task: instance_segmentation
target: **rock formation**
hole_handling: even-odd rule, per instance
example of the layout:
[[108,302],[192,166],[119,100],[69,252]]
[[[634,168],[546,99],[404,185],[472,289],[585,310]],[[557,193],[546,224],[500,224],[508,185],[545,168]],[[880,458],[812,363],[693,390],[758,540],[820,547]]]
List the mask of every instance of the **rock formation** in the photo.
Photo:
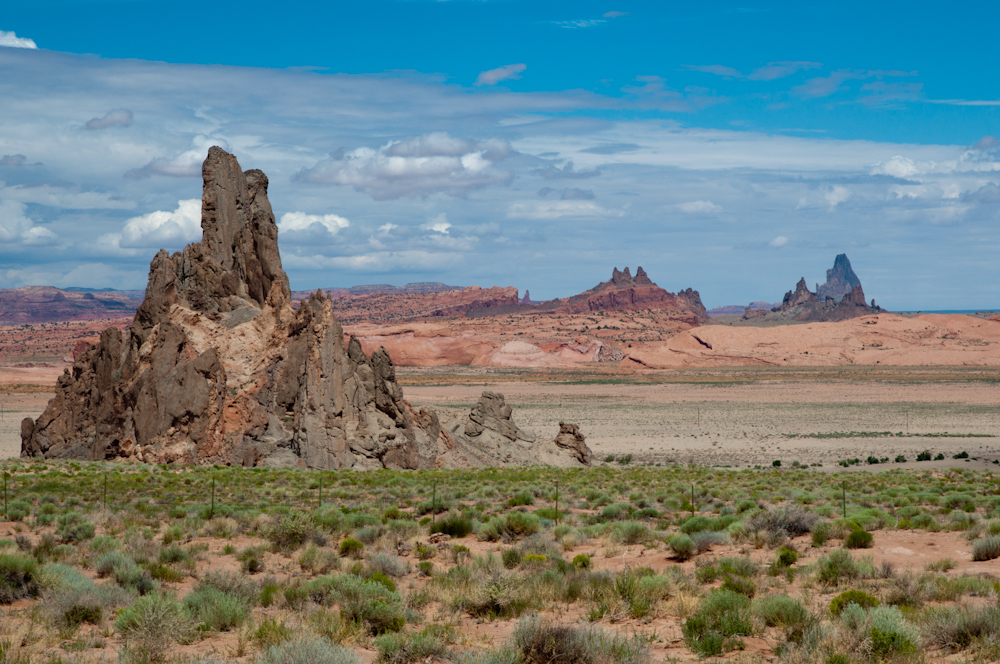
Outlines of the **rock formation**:
[[610,280],[599,284],[590,290],[568,298],[550,301],[540,305],[539,312],[588,313],[600,311],[614,311],[651,309],[676,311],[679,319],[694,325],[711,321],[698,293],[690,288],[673,294],[655,285],[640,265],[633,278],[628,267],[621,272],[615,266]]
[[517,426],[512,417],[512,410],[502,394],[484,391],[475,407],[471,411],[440,423],[446,435],[441,438],[438,446],[421,448],[422,465],[431,465],[432,457],[434,465],[449,467],[519,465],[525,466],[539,464],[561,466],[591,465],[592,454],[577,426],[560,423],[560,432],[554,440],[540,440],[536,435],[524,431]]
[[0,289],[0,324],[25,324],[113,318],[132,316],[141,302],[142,294],[136,291],[98,291],[69,289],[65,290],[49,287],[33,286],[15,289]]
[[836,256],[833,268],[827,270],[827,281],[823,284],[816,284],[816,295],[822,301],[827,297],[838,299],[850,293],[855,288],[860,286],[861,282],[853,270],[846,254],[840,254]]
[[529,290],[526,289],[523,297],[520,301],[520,305],[531,305],[535,303],[531,299]]
[[[763,322],[807,322],[838,321],[881,312],[881,308],[875,305],[874,300],[868,305],[860,282],[851,267],[846,255],[841,254],[836,257],[834,267],[827,271],[828,281],[821,288],[826,295],[821,295],[809,291],[804,278],[800,279],[794,291],[786,292],[781,305],[773,308],[770,313],[746,308],[743,320]],[[843,291],[839,300],[831,294],[839,291]]]
[[392,361],[383,348],[367,356],[355,337],[346,342],[329,300],[319,291],[293,311],[288,280],[281,266],[275,221],[267,196],[268,179],[259,169],[242,172],[234,156],[214,146],[203,164],[202,240],[171,256],[161,250],[152,260],[146,297],[126,332],[110,327],[58,381],[55,396],[37,421],[22,421],[22,457],[97,459],[130,459],[147,462],[346,468],[418,468],[424,451],[450,442],[433,411],[416,411],[403,398]]

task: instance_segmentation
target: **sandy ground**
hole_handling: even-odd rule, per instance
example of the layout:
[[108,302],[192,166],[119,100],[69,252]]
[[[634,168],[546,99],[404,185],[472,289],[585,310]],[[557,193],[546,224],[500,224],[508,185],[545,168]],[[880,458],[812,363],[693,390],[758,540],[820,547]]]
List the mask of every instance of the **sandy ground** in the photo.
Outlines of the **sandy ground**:
[[[822,463],[825,469],[842,469],[835,464],[843,459],[905,455],[910,463],[866,466],[871,469],[956,465],[983,467],[1000,457],[1000,390],[993,381],[911,383],[838,381],[792,382],[764,381],[742,384],[582,384],[508,382],[473,385],[406,386],[403,393],[417,407],[470,408],[485,388],[502,392],[513,407],[517,424],[544,437],[555,437],[560,420],[579,424],[597,458],[633,454],[634,462],[677,462],[744,467],[782,461],[782,465]],[[838,438],[802,438],[814,434],[887,431],[911,435],[904,437],[851,436]],[[927,449],[947,455],[947,463],[915,463],[915,454]],[[952,461],[952,455],[965,450],[981,461]],[[993,437],[937,437],[945,432]]]
[[20,453],[20,425],[23,418],[28,417],[36,418],[41,414],[52,395],[48,392],[0,392],[0,448],[0,458],[18,457]]

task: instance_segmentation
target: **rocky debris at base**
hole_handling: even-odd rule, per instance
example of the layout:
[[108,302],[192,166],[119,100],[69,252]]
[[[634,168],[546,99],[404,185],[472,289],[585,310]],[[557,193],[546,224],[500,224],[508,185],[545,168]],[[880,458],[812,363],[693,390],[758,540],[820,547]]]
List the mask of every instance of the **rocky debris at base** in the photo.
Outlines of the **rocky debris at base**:
[[576,424],[559,422],[560,430],[554,442],[559,447],[570,451],[582,465],[591,465],[592,459],[592,454],[585,442],[585,438]]
[[[267,196],[268,179],[260,170],[242,171],[234,156],[214,146],[203,163],[202,240],[172,255],[162,250],[152,259],[146,295],[129,329],[105,329],[96,345],[86,348],[58,381],[54,397],[38,420],[23,420],[21,457],[136,460],[140,462],[319,468],[421,468],[422,451],[452,444],[433,410],[415,410],[403,397],[391,358],[383,348],[366,355],[355,337],[346,338],[327,297],[319,290],[294,311],[287,277],[282,268],[277,242],[278,231]],[[493,400],[467,416],[472,428],[483,425],[480,435],[489,438],[494,426],[500,439],[490,442],[490,465],[503,465],[505,458],[545,464],[519,449],[529,439],[511,424],[510,413]],[[514,455],[496,450],[496,445],[517,448]]]
[[547,465],[566,467],[589,465],[592,455],[579,429],[570,424],[565,433],[560,423],[560,436],[553,440],[545,440],[519,428],[513,419],[512,409],[501,394],[485,390],[475,407],[469,412],[441,422],[441,427],[446,436],[436,448],[421,449],[422,460],[435,454],[433,465],[439,467],[466,467],[516,465],[520,466]]

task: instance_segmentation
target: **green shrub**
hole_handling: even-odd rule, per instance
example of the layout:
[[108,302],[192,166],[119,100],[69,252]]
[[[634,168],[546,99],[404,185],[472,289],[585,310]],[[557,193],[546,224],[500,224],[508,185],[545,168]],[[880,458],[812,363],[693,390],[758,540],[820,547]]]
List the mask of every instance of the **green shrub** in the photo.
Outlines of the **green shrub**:
[[522,662],[529,664],[648,664],[651,660],[646,642],[636,635],[631,638],[594,628],[584,629],[572,626],[556,626],[534,615],[521,619],[515,627],[509,647],[500,651],[503,656],[493,660],[496,664]]
[[716,656],[740,646],[740,641],[734,637],[751,635],[753,630],[750,612],[750,600],[744,595],[727,590],[715,590],[701,600],[698,611],[687,619],[682,625],[682,631],[688,647],[697,654],[704,656]]
[[973,607],[967,606],[930,608],[923,617],[922,630],[927,645],[954,650],[963,650],[973,645],[978,641],[986,640],[995,642],[1000,635],[1000,607],[992,606]]
[[521,562],[523,557],[521,553],[518,549],[512,547],[501,551],[501,557],[504,567],[510,569],[517,567]]
[[726,575],[721,588],[730,591],[740,594],[752,599],[756,593],[756,584],[750,579],[741,576],[731,575]]
[[871,548],[873,544],[873,538],[870,533],[862,529],[858,529],[849,534],[844,543],[845,547],[850,549]]
[[255,645],[262,650],[284,643],[292,638],[292,630],[287,627],[284,621],[280,622],[273,618],[267,617],[253,630],[251,638]]
[[395,555],[383,552],[376,552],[367,556],[365,561],[368,568],[374,572],[381,572],[389,577],[400,578],[409,574],[411,568],[404,560]]
[[250,614],[250,605],[246,599],[220,590],[212,587],[206,587],[187,595],[184,599],[184,604],[192,618],[198,623],[197,628],[201,631],[228,631],[242,624]]
[[681,526],[680,530],[682,533],[690,535],[692,533],[710,529],[713,520],[711,518],[701,515],[689,517]]
[[852,589],[838,595],[830,602],[830,610],[833,615],[839,616],[847,605],[851,604],[855,604],[864,609],[869,609],[880,605],[880,601],[873,596],[863,591]]
[[422,561],[428,560],[436,556],[437,550],[435,546],[421,543],[415,548],[414,552],[417,558]]
[[316,534],[316,526],[312,518],[307,514],[300,512],[291,512],[282,516],[265,532],[265,536],[272,544],[276,550],[287,553],[297,550]]
[[584,554],[578,554],[573,558],[572,563],[573,567],[578,570],[590,569],[592,566],[591,556]]
[[356,539],[348,537],[342,541],[339,546],[339,554],[343,557],[360,558],[364,545]]
[[69,512],[58,517],[57,522],[56,534],[62,542],[71,542],[84,541],[93,538],[95,533],[94,525],[89,522],[80,514],[76,512]]
[[31,513],[31,504],[24,501],[18,500],[8,502],[6,516],[8,520],[17,522],[22,521]]
[[430,627],[416,634],[388,633],[375,638],[375,644],[379,664],[408,664],[419,662],[443,660],[447,650],[447,642],[440,636],[439,631]]
[[265,566],[264,555],[264,549],[260,546],[252,546],[246,548],[237,555],[237,560],[240,562],[242,571],[247,574],[256,574],[264,571]]
[[269,648],[259,657],[258,664],[361,664],[360,658],[350,650],[335,644],[324,638],[303,636]]
[[811,618],[807,609],[795,599],[784,595],[772,595],[755,599],[751,604],[751,613],[761,619],[768,627],[793,627],[805,625]]
[[431,524],[430,533],[443,533],[449,535],[454,538],[464,538],[472,532],[472,524],[471,519],[455,514],[449,514]]
[[341,612],[346,619],[363,623],[371,635],[378,635],[387,632],[395,632],[401,630],[405,624],[401,596],[375,580],[364,580],[350,573],[336,578],[335,589]]
[[182,606],[171,598],[157,593],[142,597],[133,604],[120,612],[115,620],[115,628],[122,636],[126,652],[136,661],[156,663],[164,661],[168,648],[176,642],[185,638],[190,630],[191,624]]
[[667,539],[667,543],[676,558],[682,561],[687,560],[694,556],[697,552],[697,548],[691,537],[685,534],[675,534]]
[[19,599],[27,597],[37,597],[40,591],[38,579],[38,562],[32,557],[17,553],[5,553],[0,555],[0,604],[9,604]]
[[135,565],[134,561],[123,553],[116,551],[110,551],[98,557],[94,564],[94,569],[98,576],[102,578],[112,575],[117,568],[122,567],[127,567]]
[[507,505],[511,507],[533,505],[534,503],[534,497],[530,492],[522,491],[509,498],[507,501]]
[[789,567],[798,561],[799,554],[795,551],[786,547],[781,547],[778,551],[777,564],[782,567]]
[[1000,536],[992,535],[972,542],[972,555],[973,561],[983,561],[992,560],[1000,557]]
[[829,522],[824,521],[815,525],[812,531],[812,546],[817,547],[821,547],[827,542],[831,535],[831,527]]
[[823,585],[837,585],[843,580],[854,580],[860,576],[860,569],[848,550],[836,549],[820,559],[817,564],[817,578]]

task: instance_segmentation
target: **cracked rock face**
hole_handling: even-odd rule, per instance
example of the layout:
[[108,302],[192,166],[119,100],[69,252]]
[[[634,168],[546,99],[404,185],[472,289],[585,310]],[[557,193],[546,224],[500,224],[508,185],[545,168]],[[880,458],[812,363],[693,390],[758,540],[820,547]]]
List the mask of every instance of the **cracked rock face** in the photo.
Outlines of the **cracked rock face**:
[[209,464],[294,465],[315,468],[417,468],[419,445],[438,440],[440,428],[435,414],[415,411],[403,398],[390,357],[381,349],[368,358],[353,337],[348,343],[327,299],[319,292],[293,311],[288,280],[281,266],[275,221],[267,196],[268,178],[258,170],[242,171],[234,156],[214,146],[203,164],[202,240],[171,256],[162,250],[153,258],[145,299],[125,334],[111,328],[59,379],[55,396],[37,421],[22,421],[22,457],[108,459]]

